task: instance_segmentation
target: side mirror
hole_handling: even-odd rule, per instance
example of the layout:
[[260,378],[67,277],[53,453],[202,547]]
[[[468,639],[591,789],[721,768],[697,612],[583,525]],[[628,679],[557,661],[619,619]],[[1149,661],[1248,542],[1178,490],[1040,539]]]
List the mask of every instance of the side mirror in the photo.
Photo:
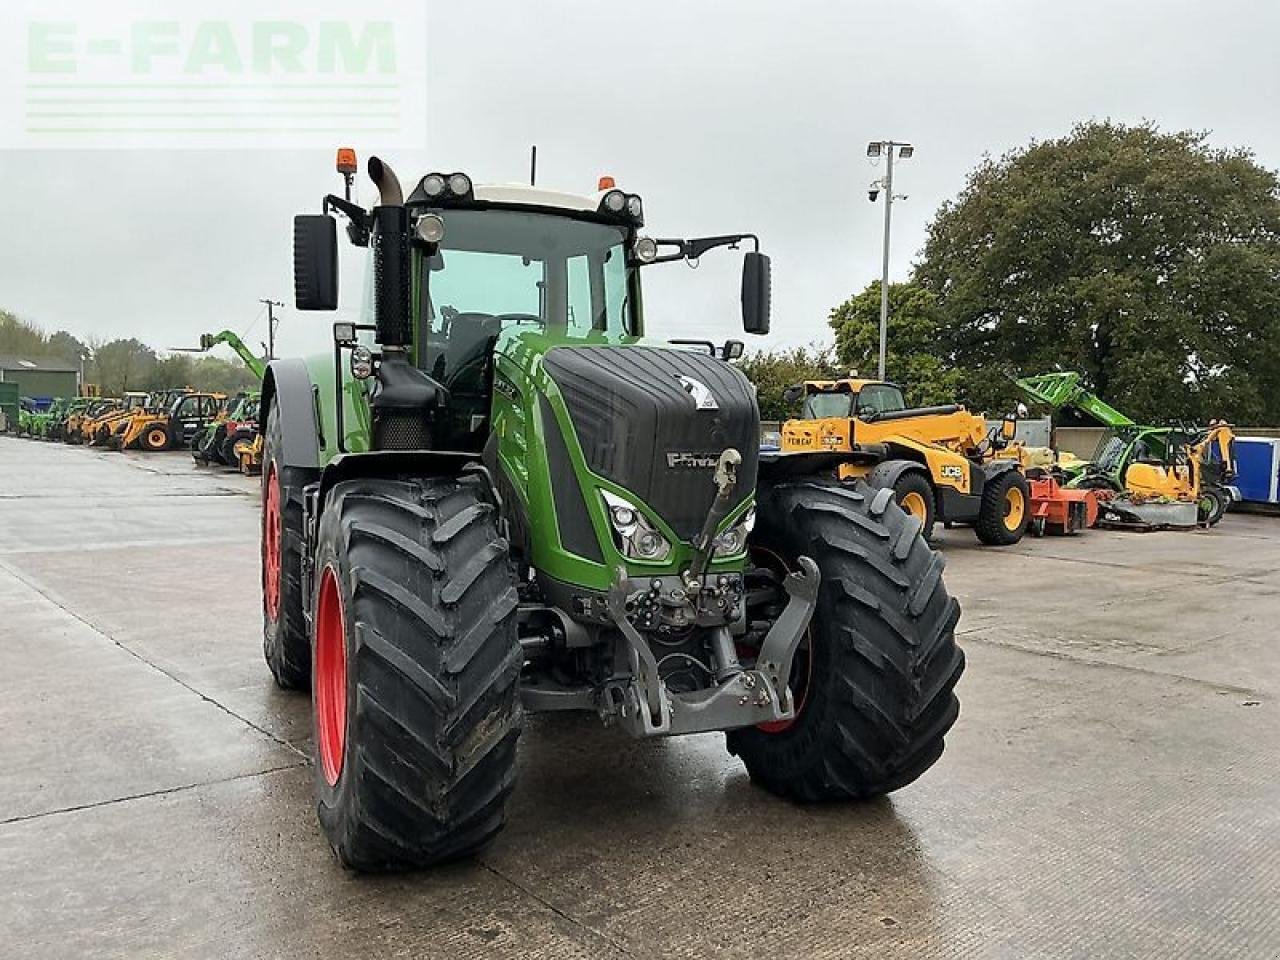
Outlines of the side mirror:
[[335,310],[338,305],[338,263],[336,221],[329,215],[295,215],[294,222],[293,247],[295,304],[297,310]]
[[793,404],[802,398],[805,393],[805,385],[802,383],[798,383],[787,386],[784,390],[783,395],[783,401],[788,404]]
[[760,335],[767,334],[770,329],[771,291],[771,272],[769,256],[752,251],[744,255],[741,297],[744,332]]

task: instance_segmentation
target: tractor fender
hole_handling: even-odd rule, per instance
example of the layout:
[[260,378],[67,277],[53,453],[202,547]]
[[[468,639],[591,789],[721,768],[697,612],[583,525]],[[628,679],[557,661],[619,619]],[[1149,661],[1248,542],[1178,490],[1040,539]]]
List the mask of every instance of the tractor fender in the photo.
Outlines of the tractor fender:
[[316,419],[316,402],[309,372],[304,361],[295,359],[273,361],[269,366],[263,381],[260,405],[260,422],[265,426],[272,406],[278,408],[281,422],[282,448],[280,456],[285,466],[313,469],[320,468],[320,453],[319,432]]
[[865,479],[869,486],[892,489],[903,475],[913,471],[919,473],[932,483],[929,473],[925,466],[915,461],[903,459],[894,459],[884,461],[876,465],[868,474]]

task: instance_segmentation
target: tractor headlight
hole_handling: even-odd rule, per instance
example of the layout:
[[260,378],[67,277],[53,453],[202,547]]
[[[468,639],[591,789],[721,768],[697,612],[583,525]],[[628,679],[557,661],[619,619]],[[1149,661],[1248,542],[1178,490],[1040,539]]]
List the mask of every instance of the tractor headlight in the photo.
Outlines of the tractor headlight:
[[356,346],[351,350],[350,365],[352,376],[359,381],[367,379],[373,374],[373,358],[370,349],[364,346]]
[[607,508],[616,544],[623,555],[629,558],[661,563],[670,555],[671,544],[633,504],[610,492],[601,490],[601,494]]
[[627,199],[627,209],[629,216],[636,220],[641,220],[643,216],[643,207],[641,198],[637,195],[629,195]]
[[751,507],[738,523],[717,535],[713,541],[713,557],[720,558],[735,556],[745,551],[747,539],[754,526],[755,518],[755,508]]

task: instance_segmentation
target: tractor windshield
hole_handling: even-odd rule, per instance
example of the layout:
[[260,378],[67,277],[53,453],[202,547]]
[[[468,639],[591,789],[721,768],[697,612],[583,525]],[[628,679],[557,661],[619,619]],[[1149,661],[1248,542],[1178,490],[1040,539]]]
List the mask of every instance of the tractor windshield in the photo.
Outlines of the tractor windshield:
[[438,255],[427,260],[420,292],[420,335],[426,333],[430,370],[442,359],[446,365],[463,344],[487,339],[517,326],[567,338],[591,338],[639,335],[636,306],[630,294],[631,274],[626,255],[626,232],[620,227],[557,215],[517,211],[445,211],[445,232]]
[[807,396],[804,403],[803,414],[803,419],[847,418],[852,415],[853,395],[847,392],[840,393],[814,393]]

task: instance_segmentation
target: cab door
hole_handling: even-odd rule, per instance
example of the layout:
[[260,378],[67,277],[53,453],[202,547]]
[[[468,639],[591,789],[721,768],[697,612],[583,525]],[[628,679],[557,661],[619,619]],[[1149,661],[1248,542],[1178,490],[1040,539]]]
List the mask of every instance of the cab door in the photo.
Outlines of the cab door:
[[189,446],[192,438],[200,428],[206,417],[206,402],[212,402],[212,398],[194,395],[184,398],[177,407],[173,418],[172,433],[179,446]]

